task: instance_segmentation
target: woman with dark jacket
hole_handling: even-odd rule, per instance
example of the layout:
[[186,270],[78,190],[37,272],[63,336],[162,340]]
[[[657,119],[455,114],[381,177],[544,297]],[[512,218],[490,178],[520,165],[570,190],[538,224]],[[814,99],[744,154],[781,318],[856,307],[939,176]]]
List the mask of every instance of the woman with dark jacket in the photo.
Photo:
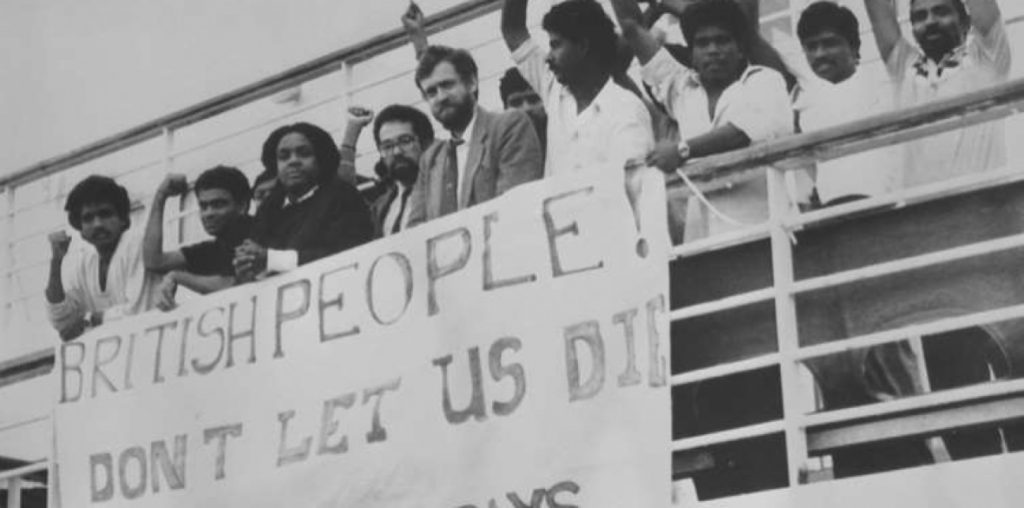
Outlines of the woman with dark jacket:
[[302,122],[281,127],[272,132],[263,145],[261,159],[267,171],[277,175],[278,184],[257,210],[250,239],[237,248],[234,262],[237,279],[247,281],[262,275],[285,272],[304,264],[368,242],[373,239],[373,228],[369,209],[355,188],[337,178],[339,152],[330,134],[315,125]]

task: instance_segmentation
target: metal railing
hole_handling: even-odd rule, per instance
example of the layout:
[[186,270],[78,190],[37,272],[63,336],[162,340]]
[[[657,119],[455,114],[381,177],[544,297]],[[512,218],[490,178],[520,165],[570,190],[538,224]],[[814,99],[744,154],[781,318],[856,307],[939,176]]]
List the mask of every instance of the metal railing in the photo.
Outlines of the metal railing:
[[[692,450],[746,438],[785,433],[790,485],[799,485],[804,462],[818,450],[826,450],[837,441],[847,442],[856,429],[851,426],[817,433],[810,431],[864,419],[937,410],[968,402],[986,403],[994,398],[1024,395],[1024,382],[1012,381],[963,388],[861,407],[808,415],[799,408],[797,371],[801,363],[812,358],[995,321],[1024,318],[1024,304],[806,347],[799,344],[795,299],[797,295],[989,253],[1024,246],[1024,234],[960,247],[810,279],[796,280],[793,271],[793,248],[789,235],[810,226],[878,210],[894,209],[958,194],[1024,180],[1019,171],[993,172],[908,190],[809,213],[795,214],[785,196],[784,172],[812,163],[1006,117],[1024,108],[1024,79],[945,101],[889,113],[812,133],[799,135],[696,161],[685,169],[695,180],[714,180],[713,186],[744,179],[758,167],[773,166],[768,175],[772,218],[764,225],[679,246],[672,255],[682,259],[766,239],[770,242],[774,286],[671,311],[670,319],[679,321],[759,303],[773,303],[780,350],[763,356],[672,375],[673,387],[774,366],[780,367],[783,398],[782,419],[673,441],[672,451]],[[9,202],[12,188],[161,135],[168,142],[166,165],[179,153],[172,150],[173,131],[339,69],[344,65],[371,58],[405,43],[405,34],[396,29],[233,91],[116,134],[0,179]],[[54,351],[42,351],[0,364],[0,387],[48,374],[53,367]],[[470,1],[428,18],[428,32],[434,33],[497,10],[501,0]],[[0,473],[0,482],[7,485],[9,506],[18,507],[24,476],[50,470],[47,460]],[[671,181],[671,192],[685,192],[678,181]]]
[[[778,351],[734,362],[705,367],[672,376],[671,385],[676,387],[771,367],[780,368],[782,411],[780,419],[674,440],[672,451],[695,451],[715,445],[780,433],[785,435],[789,485],[800,485],[808,458],[835,448],[903,436],[911,432],[890,432],[901,423],[915,422],[914,434],[1024,418],[1024,406],[1013,401],[1024,395],[1024,381],[1001,381],[809,415],[799,407],[797,368],[811,359],[969,327],[1024,318],[1024,305],[1015,305],[808,346],[800,346],[795,298],[800,295],[1024,247],[1024,232],[825,275],[795,280],[792,235],[810,226],[908,206],[970,192],[1024,181],[1024,172],[1011,168],[967,176],[807,213],[796,212],[786,196],[785,173],[813,163],[1008,117],[1024,109],[1024,79],[958,97],[884,114],[816,132],[799,135],[696,161],[683,169],[694,180],[713,180],[709,189],[751,178],[750,173],[766,166],[772,215],[766,224],[676,247],[672,255],[680,260],[769,239],[773,285],[672,310],[669,318],[675,323],[756,304],[773,302]],[[678,193],[688,193],[679,181],[672,181],[669,188]],[[859,424],[867,419],[888,419],[889,426],[873,422]]]

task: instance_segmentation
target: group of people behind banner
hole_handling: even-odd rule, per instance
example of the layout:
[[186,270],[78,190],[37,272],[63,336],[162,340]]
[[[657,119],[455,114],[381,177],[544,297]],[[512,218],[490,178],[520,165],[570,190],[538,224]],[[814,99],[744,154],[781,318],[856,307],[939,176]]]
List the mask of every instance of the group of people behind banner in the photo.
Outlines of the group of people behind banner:
[[[126,190],[110,178],[91,175],[74,188],[65,202],[69,223],[92,248],[66,261],[70,237],[62,231],[51,235],[52,260],[45,294],[50,321],[66,341],[111,318],[174,307],[178,285],[204,294],[276,274],[492,199],[520,184],[554,175],[621,171],[646,164],[673,173],[691,159],[725,152],[799,132],[806,132],[973,91],[1005,81],[1010,73],[1010,45],[996,0],[908,0],[913,41],[902,36],[896,11],[890,0],[863,0],[890,80],[878,83],[861,68],[860,25],[850,9],[828,1],[814,2],[801,13],[796,29],[806,59],[786,58],[758,33],[758,0],[611,0],[612,14],[594,0],[556,1],[542,20],[549,44],[541,46],[527,29],[527,0],[504,0],[500,29],[515,65],[500,80],[504,112],[490,111],[478,105],[479,79],[476,62],[467,50],[427,44],[423,13],[412,3],[401,20],[416,48],[415,83],[442,132],[418,108],[401,104],[351,108],[341,143],[315,125],[300,122],[273,130],[262,147],[263,172],[252,185],[238,168],[219,166],[203,172],[191,185],[182,174],[169,174],[155,193],[143,235],[128,234],[130,203]],[[790,198],[803,209],[823,207],[1001,166],[1006,161],[1002,124],[987,123],[819,164],[788,178]],[[766,177],[762,174],[670,206],[671,234],[678,241],[691,241],[762,223],[768,219]],[[198,201],[200,218],[210,240],[172,250],[163,249],[164,210],[167,199],[188,192],[190,185]],[[361,131],[370,125],[379,155],[374,183],[357,192],[356,147]],[[679,26],[686,45],[667,44],[663,26]],[[627,72],[635,57],[639,65],[639,83]]]

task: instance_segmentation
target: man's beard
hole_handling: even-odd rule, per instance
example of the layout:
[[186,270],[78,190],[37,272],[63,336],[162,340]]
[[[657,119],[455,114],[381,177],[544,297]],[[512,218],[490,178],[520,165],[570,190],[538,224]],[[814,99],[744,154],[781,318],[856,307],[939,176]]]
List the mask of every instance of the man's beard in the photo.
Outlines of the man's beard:
[[472,112],[474,105],[471,101],[461,102],[453,101],[445,107],[454,109],[448,117],[443,119],[436,115],[435,118],[448,130],[454,130],[465,127],[472,116]]
[[[961,44],[962,40],[954,35],[940,29],[935,29],[924,32],[918,42],[925,54],[937,62],[954,50]],[[928,36],[935,34],[941,37],[928,39]]]
[[418,175],[419,168],[417,162],[403,155],[396,155],[389,168],[388,172],[390,179],[402,182],[408,184],[414,183]]

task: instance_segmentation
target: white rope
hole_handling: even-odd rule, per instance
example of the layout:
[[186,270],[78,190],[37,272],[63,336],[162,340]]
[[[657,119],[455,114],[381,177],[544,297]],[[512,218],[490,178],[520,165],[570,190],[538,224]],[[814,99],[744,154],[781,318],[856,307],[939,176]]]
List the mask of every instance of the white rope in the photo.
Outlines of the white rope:
[[711,203],[704,194],[681,169],[677,168],[675,171],[681,178],[693,194],[715,217],[731,225],[739,227],[753,227],[757,225],[743,222],[732,218],[722,212]]

